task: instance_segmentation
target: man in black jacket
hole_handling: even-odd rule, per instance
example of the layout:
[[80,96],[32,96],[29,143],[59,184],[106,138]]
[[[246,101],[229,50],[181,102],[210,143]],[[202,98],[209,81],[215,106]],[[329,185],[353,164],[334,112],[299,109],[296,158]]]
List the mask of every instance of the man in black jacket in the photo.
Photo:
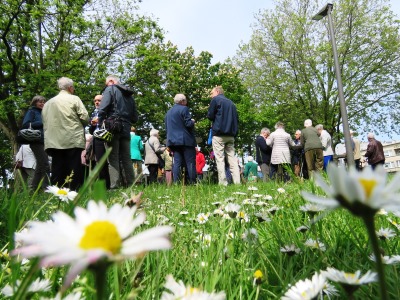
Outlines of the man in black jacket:
[[121,184],[121,177],[120,162],[121,162],[126,181],[123,184],[127,186],[133,184],[134,176],[130,155],[130,129],[132,124],[137,122],[138,118],[138,115],[135,102],[132,96],[133,92],[123,85],[119,84],[119,78],[113,75],[111,75],[106,78],[106,86],[107,86],[103,92],[103,97],[98,112],[98,118],[100,127],[105,119],[112,117],[118,117],[122,122],[122,127],[119,132],[113,132],[113,137],[111,141],[106,143],[106,148],[112,147],[112,150],[108,158],[110,181],[110,189],[118,188]]
[[240,173],[239,171],[238,160],[235,156],[234,141],[238,131],[238,116],[236,107],[232,101],[224,96],[224,92],[221,86],[218,86],[212,89],[210,96],[212,99],[208,111],[207,116],[212,122],[212,145],[217,165],[219,184],[224,185],[228,184],[225,171],[225,157],[227,160],[234,184],[240,184]]
[[270,130],[267,128],[262,128],[260,134],[256,139],[255,143],[256,149],[256,160],[261,169],[261,171],[263,175],[263,182],[265,182],[269,180],[270,168],[271,156],[272,148],[266,144],[266,140],[270,134]]

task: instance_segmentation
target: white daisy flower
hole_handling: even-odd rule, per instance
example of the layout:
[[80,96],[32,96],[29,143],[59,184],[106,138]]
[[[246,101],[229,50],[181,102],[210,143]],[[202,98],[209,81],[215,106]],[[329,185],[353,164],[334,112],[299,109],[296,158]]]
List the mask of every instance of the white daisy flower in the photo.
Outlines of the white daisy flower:
[[286,254],[290,256],[292,256],[301,252],[300,248],[296,247],[296,245],[292,244],[290,245],[285,245],[285,246],[280,248],[280,250],[281,252]]
[[246,193],[242,192],[233,192],[234,195],[248,195]]
[[277,189],[278,193],[282,194],[285,193],[285,189],[281,188],[279,188]]
[[174,229],[169,226],[155,227],[131,236],[135,229],[142,224],[145,219],[144,212],[135,217],[136,207],[130,208],[116,203],[109,210],[103,202],[97,203],[93,200],[88,203],[87,209],[76,207],[74,211],[75,219],[63,212],[53,213],[53,222],[30,222],[30,228],[28,232],[19,234],[19,238],[23,241],[23,246],[14,250],[13,254],[28,258],[37,257],[41,258],[40,265],[44,267],[66,265],[71,265],[64,283],[65,287],[69,286],[75,277],[86,268],[105,258],[111,261],[117,261],[129,258],[134,258],[152,250],[169,249],[171,245],[168,235]]
[[306,212],[317,213],[325,210],[325,208],[320,205],[309,203],[308,203],[304,205],[299,207],[300,210],[304,212]]
[[264,196],[261,194],[253,194],[252,197],[257,198],[261,198]]
[[266,195],[262,198],[265,200],[269,201],[273,200],[273,197],[269,195]]
[[231,218],[235,218],[239,211],[241,207],[239,204],[231,203],[230,203],[225,206],[225,211]]
[[182,211],[178,214],[182,215],[186,215],[190,213],[187,211]]
[[249,185],[248,190],[253,191],[257,191],[258,189],[258,188],[254,186],[250,186]]
[[307,279],[298,281],[295,285],[291,286],[281,299],[284,300],[308,300],[317,299],[318,296],[323,294],[324,289],[327,285],[326,278],[321,274],[317,273],[312,276],[311,280]]
[[249,216],[243,211],[239,211],[237,214],[236,218],[240,219],[240,220],[245,222],[249,222]]
[[332,186],[327,185],[320,174],[316,174],[315,178],[317,183],[327,194],[327,198],[322,198],[307,192],[302,192],[304,198],[310,201],[332,209],[342,206],[351,211],[354,215],[361,216],[366,213],[375,213],[381,209],[389,211],[397,211],[400,207],[400,199],[398,192],[400,189],[400,173],[396,174],[392,180],[386,185],[387,174],[383,168],[379,167],[374,170],[367,168],[360,172],[352,168],[347,172],[345,168],[339,168],[333,164],[329,164],[327,172]]
[[249,198],[247,198],[243,200],[242,203],[244,205],[254,205],[254,200]]
[[261,222],[270,222],[271,220],[265,212],[258,212],[254,214],[257,218],[258,221]]
[[399,230],[400,230],[400,224],[399,224],[395,221],[390,218],[387,218],[388,221]]
[[378,279],[377,273],[369,271],[362,276],[360,276],[362,272],[358,270],[354,273],[349,273],[335,269],[336,268],[327,268],[327,270],[326,271],[322,271],[322,274],[328,279],[332,281],[348,285],[356,286],[357,285],[361,285],[373,282],[376,282]]
[[304,225],[300,226],[297,228],[296,229],[297,232],[299,232],[303,233],[309,230],[310,228],[307,226]]
[[326,249],[325,244],[317,240],[309,239],[303,244],[306,246],[312,249],[318,249],[322,251],[325,251]]
[[266,212],[267,212],[272,215],[274,215],[279,209],[280,211],[280,207],[276,206],[272,206],[272,207],[266,210]]
[[254,204],[257,206],[267,206],[267,203],[263,201],[259,201]]
[[392,238],[396,236],[395,232],[391,229],[387,228],[380,228],[377,232],[376,230],[377,237],[382,240],[387,240]]
[[[32,282],[29,286],[27,291],[29,292],[27,293],[45,292],[50,290],[51,286],[51,282],[47,279],[42,280],[38,278]],[[7,297],[13,297],[14,293],[14,290],[12,286],[8,285],[6,285],[1,291],[2,294]],[[15,282],[16,290],[20,285],[20,279]]]
[[45,192],[50,193],[57,197],[62,201],[64,202],[73,201],[78,194],[78,193],[74,191],[70,191],[70,189],[66,188],[61,188],[61,189],[56,186],[48,186]]
[[217,215],[222,216],[224,213],[225,212],[221,209],[219,208],[214,210],[213,215]]
[[[391,256],[381,256],[382,262],[384,264],[389,265],[396,264],[400,263],[400,255],[395,255]],[[373,261],[376,262],[376,259],[374,254],[373,254],[368,257]]]
[[209,217],[209,216],[208,212],[207,214],[203,213],[199,213],[196,218],[197,222],[201,224],[203,224],[207,222]]
[[208,293],[196,288],[190,286],[186,286],[180,279],[178,282],[174,279],[172,275],[168,275],[164,287],[168,290],[163,292],[161,296],[161,300],[225,300],[226,296],[224,292],[212,293]]

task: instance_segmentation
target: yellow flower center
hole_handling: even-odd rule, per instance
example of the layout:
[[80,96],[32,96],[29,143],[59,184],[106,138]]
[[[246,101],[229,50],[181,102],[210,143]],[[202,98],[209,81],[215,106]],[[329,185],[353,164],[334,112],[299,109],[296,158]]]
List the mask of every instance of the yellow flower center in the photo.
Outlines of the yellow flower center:
[[[354,273],[346,273],[344,274],[346,279],[350,279],[353,280],[356,276]],[[356,282],[358,283],[359,281],[357,278]]]
[[263,274],[260,270],[256,270],[253,276],[255,277],[253,278],[260,279],[263,277]]
[[200,290],[196,288],[192,287],[189,286],[186,290],[185,296],[194,295],[192,294],[197,294]]
[[79,246],[86,250],[92,249],[99,248],[103,249],[114,254],[118,253],[121,247],[122,240],[119,234],[115,225],[108,221],[95,221],[86,227],[85,232],[80,242]]
[[66,195],[68,195],[67,191],[66,191],[62,189],[58,190],[57,194],[60,195],[68,196]]
[[373,179],[367,180],[369,179],[359,179],[359,181],[363,187],[367,198],[369,198],[371,196],[372,192],[377,184],[377,181]]

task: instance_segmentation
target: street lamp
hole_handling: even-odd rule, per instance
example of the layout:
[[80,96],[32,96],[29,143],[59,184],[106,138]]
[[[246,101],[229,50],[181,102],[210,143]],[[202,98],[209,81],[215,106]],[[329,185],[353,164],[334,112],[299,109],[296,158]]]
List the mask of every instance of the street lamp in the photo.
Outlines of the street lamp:
[[333,53],[335,67],[335,71],[337,80],[338,93],[340,106],[340,110],[343,124],[343,129],[345,141],[346,154],[347,162],[349,166],[354,166],[354,159],[352,145],[347,112],[346,105],[344,97],[343,88],[337,50],[333,24],[332,17],[331,13],[333,8],[333,4],[327,3],[312,19],[317,21],[320,20],[326,16],[328,16],[328,25],[330,37]]

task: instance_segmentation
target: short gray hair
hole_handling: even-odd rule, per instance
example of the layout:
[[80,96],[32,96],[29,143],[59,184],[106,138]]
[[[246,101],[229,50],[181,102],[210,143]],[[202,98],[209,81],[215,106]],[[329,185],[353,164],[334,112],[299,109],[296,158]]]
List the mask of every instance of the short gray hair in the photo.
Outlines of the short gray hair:
[[151,129],[150,134],[150,136],[157,136],[159,134],[159,130],[155,129]]
[[318,130],[322,129],[320,130],[323,130],[323,125],[321,124],[319,124],[314,127]]
[[296,130],[295,134],[297,134],[297,133],[301,135],[301,130],[297,129],[299,130]]
[[254,161],[254,160],[253,156],[248,156],[247,158],[248,162],[250,162]]
[[174,98],[174,103],[178,104],[179,103],[180,103],[185,100],[186,100],[186,98],[184,94],[176,94]]
[[374,138],[374,133],[370,132],[367,134],[367,138]]
[[113,80],[115,84],[119,84],[120,82],[119,76],[118,78],[116,75],[109,75],[108,77],[107,75],[106,82],[107,83],[109,82],[107,81]]
[[270,131],[268,128],[264,127],[263,129],[262,127],[260,134],[267,133],[268,133],[269,135]]
[[312,126],[312,121],[309,119],[308,119],[304,121],[304,127],[308,127]]
[[57,81],[58,87],[61,90],[66,90],[71,87],[73,87],[73,80],[69,78],[65,77],[62,77]]
[[279,121],[275,124],[275,129],[282,128],[284,128],[284,123]]

